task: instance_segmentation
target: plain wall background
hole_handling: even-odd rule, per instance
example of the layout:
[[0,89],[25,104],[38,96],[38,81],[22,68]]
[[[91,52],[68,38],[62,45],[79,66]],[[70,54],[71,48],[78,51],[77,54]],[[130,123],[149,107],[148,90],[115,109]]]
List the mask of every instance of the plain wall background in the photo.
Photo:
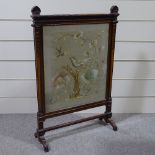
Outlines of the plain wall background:
[[[37,109],[35,75],[33,42],[33,35],[30,15],[32,6],[38,5],[41,9],[43,14],[67,14],[90,13],[107,13],[112,5],[116,5],[119,7],[120,11],[119,21],[117,29],[116,44],[114,69],[112,94],[113,98],[113,112],[122,113],[155,113],[155,1],[137,1],[131,0],[127,1],[89,0],[16,0],[12,1],[6,0],[0,0],[0,113],[32,113],[37,111]],[[86,112],[103,112],[103,108],[97,108]]]

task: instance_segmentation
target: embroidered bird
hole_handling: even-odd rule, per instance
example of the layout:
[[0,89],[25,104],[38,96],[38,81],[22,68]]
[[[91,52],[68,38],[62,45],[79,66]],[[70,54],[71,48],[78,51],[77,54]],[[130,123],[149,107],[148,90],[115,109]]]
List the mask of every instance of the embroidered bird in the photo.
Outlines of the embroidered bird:
[[56,48],[57,53],[57,57],[64,56],[64,53],[61,47],[60,48]]
[[83,66],[91,61],[91,58],[87,58],[82,61],[78,61],[76,58],[72,57],[70,57],[70,60],[73,66],[77,68],[78,67],[79,67]]

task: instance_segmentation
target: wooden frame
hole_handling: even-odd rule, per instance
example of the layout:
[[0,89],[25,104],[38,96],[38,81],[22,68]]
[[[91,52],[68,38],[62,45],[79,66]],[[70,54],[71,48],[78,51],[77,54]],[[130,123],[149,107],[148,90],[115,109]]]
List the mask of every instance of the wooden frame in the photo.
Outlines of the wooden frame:
[[[43,146],[45,152],[49,152],[49,148],[47,143],[44,137],[45,132],[67,126],[99,118],[100,120],[104,119],[106,123],[108,123],[112,125],[114,131],[116,131],[117,127],[113,120],[111,119],[112,115],[111,109],[112,105],[111,91],[112,85],[113,62],[114,57],[115,37],[116,28],[118,12],[118,7],[116,6],[112,6],[109,14],[102,14],[74,15],[40,15],[41,11],[39,7],[36,6],[31,9],[32,14],[33,24],[32,24],[34,32],[34,36],[35,58],[36,69],[37,87],[38,109],[37,117],[37,121],[38,125],[37,129],[35,133],[35,136]],[[78,106],[59,110],[50,112],[46,112],[45,107],[45,96],[44,75],[44,71],[43,48],[43,26],[69,25],[84,24],[97,24],[104,23],[110,24],[109,25],[108,49],[107,66],[107,70],[106,91],[105,100],[101,101]],[[98,115],[93,116],[79,120],[74,121],[65,123],[50,127],[44,128],[44,122],[46,119],[75,112],[92,108],[102,106],[106,106],[106,110],[105,113]]]

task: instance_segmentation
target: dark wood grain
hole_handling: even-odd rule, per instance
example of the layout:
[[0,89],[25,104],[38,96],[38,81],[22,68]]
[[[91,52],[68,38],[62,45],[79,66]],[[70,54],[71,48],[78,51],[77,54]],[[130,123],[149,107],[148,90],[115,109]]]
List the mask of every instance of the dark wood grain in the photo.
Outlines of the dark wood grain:
[[[43,146],[45,153],[49,151],[48,145],[44,137],[45,132],[67,126],[98,118],[101,120],[104,119],[106,123],[108,123],[112,125],[114,131],[116,131],[117,127],[113,120],[111,119],[112,115],[111,109],[112,105],[112,99],[111,94],[112,84],[113,64],[114,60],[115,38],[117,19],[118,15],[119,15],[117,6],[112,6],[109,14],[85,14],[63,15],[40,15],[41,11],[39,7],[36,6],[31,9],[32,14],[31,16],[33,20],[33,25],[32,23],[34,34],[35,59],[36,69],[37,95],[38,103],[38,107],[37,120],[38,126],[36,131],[35,136]],[[87,104],[75,107],[63,109],[56,111],[50,112],[46,112],[45,107],[45,99],[44,76],[44,70],[43,47],[43,26],[71,25],[92,24],[102,24],[100,23],[105,23],[109,24],[109,28],[108,49],[107,66],[106,89],[106,95],[104,100],[92,103],[87,103]],[[44,122],[45,120],[50,118],[75,112],[105,105],[106,106],[106,110],[103,114],[90,117],[79,120],[74,121],[65,123],[58,125],[52,127],[44,128]]]

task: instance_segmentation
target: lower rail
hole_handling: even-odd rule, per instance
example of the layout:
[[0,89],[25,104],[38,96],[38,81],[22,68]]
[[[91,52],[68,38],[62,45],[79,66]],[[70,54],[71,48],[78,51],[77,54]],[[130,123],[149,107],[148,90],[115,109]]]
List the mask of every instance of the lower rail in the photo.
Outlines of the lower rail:
[[104,118],[105,116],[105,114],[102,114],[98,115],[92,116],[78,120],[73,121],[65,123],[64,123],[50,127],[45,128],[43,129],[39,129],[38,132],[45,132],[57,129],[64,127],[65,127],[73,125],[84,122],[95,119],[100,118]]

